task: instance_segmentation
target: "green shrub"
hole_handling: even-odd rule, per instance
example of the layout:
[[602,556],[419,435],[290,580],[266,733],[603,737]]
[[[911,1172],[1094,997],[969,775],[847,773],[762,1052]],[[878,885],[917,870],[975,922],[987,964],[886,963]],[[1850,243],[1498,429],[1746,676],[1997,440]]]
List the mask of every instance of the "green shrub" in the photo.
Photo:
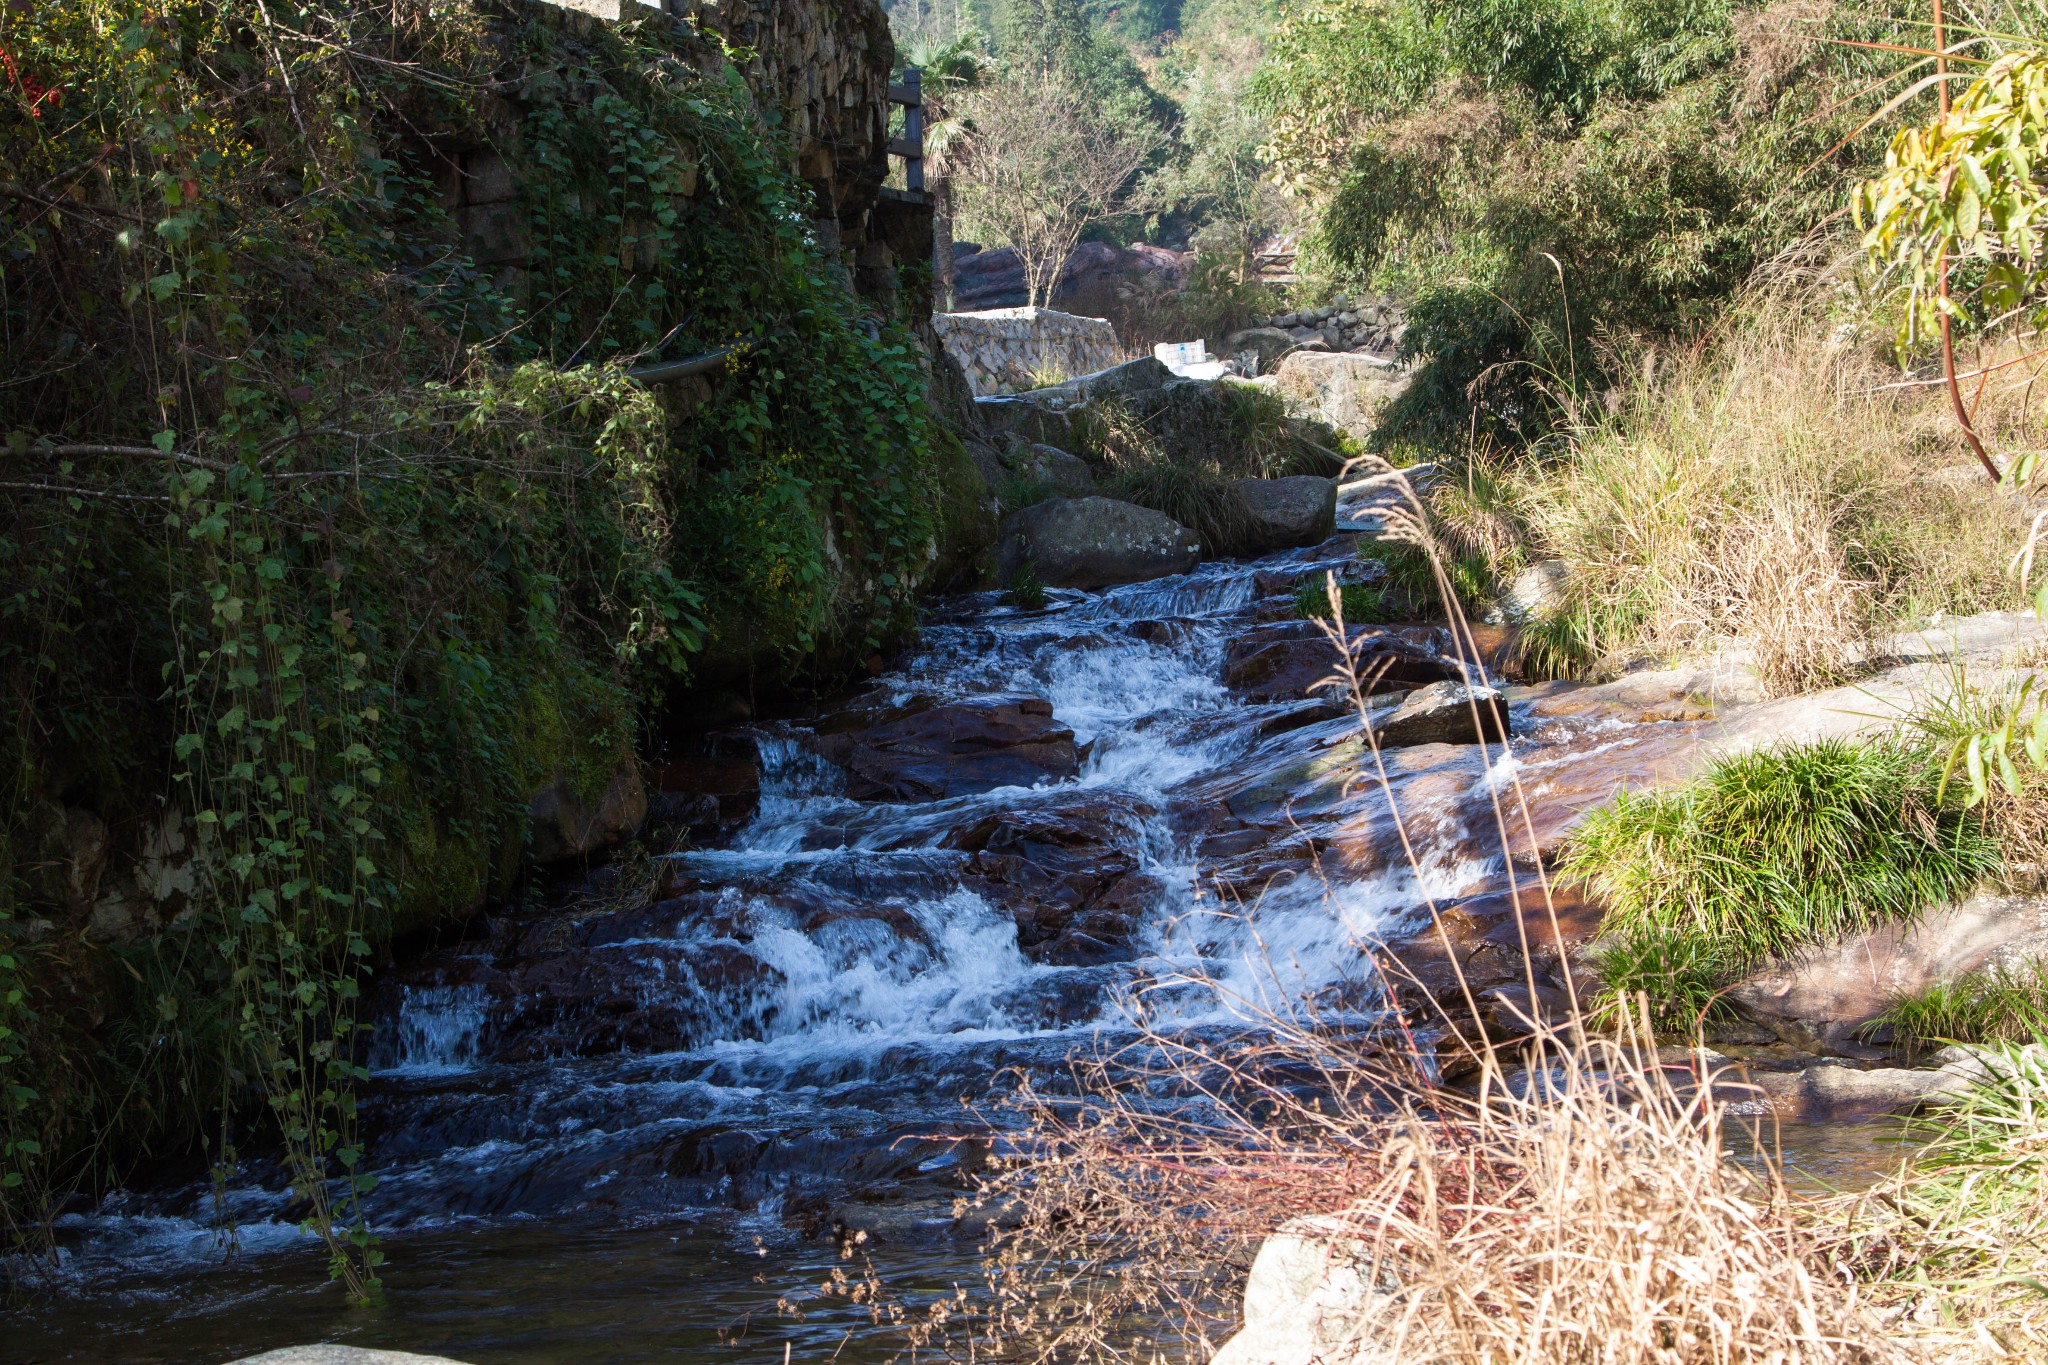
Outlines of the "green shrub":
[[1959,897],[2001,865],[1997,844],[1979,820],[1961,811],[1959,797],[1936,798],[1939,776],[1925,751],[1890,745],[1828,741],[1718,760],[1703,778],[1674,791],[1623,794],[1588,816],[1568,842],[1559,874],[1589,889],[1607,908],[1605,935],[1621,942],[1661,942],[1690,937],[1735,968],[1881,924],[1913,919],[1926,907]]

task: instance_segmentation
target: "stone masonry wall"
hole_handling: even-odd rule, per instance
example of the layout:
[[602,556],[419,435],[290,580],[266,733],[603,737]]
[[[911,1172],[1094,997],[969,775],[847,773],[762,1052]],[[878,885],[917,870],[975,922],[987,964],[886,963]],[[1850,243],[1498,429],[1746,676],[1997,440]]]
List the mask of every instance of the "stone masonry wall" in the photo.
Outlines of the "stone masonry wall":
[[937,334],[967,376],[976,397],[1025,391],[1049,381],[1049,371],[1062,380],[1109,368],[1123,359],[1114,330],[1106,319],[1083,317],[1034,306],[937,315],[932,321]]
[[[637,16],[658,9],[674,18],[676,50],[699,69],[714,70],[725,61],[717,46],[699,36],[710,31],[751,55],[742,73],[762,113],[788,131],[795,170],[813,194],[810,214],[817,241],[840,258],[848,284],[864,296],[893,307],[902,264],[930,251],[929,204],[900,202],[882,190],[887,171],[888,83],[895,52],[880,0],[627,0],[621,8]],[[488,145],[429,137],[442,205],[458,219],[471,257],[515,297],[524,297],[531,236],[517,201],[517,174],[503,152],[519,146],[520,88],[516,78],[503,83],[487,114]],[[605,22],[619,9],[618,0],[496,0],[490,7],[517,19],[537,14],[571,31]]]

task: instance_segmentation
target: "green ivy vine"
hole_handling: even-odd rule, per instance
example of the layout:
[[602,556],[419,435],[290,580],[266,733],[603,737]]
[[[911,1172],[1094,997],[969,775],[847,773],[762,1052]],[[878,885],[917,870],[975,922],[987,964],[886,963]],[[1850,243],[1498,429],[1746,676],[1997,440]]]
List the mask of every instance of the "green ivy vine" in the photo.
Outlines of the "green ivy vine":
[[[874,648],[907,626],[933,542],[932,439],[919,349],[906,328],[866,310],[813,240],[786,144],[762,119],[720,40],[658,16],[605,27],[477,0],[300,5],[278,0],[78,0],[0,10],[0,347],[9,357],[0,396],[0,688],[11,722],[0,739],[0,1211],[13,1250],[45,1245],[50,1212],[67,1193],[117,1183],[142,1159],[202,1159],[226,1178],[252,1144],[284,1153],[296,1206],[352,1298],[376,1294],[382,1258],[364,1204],[373,1187],[356,1104],[364,1072],[361,988],[380,945],[503,893],[518,874],[532,792],[558,781],[593,795],[631,754],[641,716],[685,680],[770,653],[786,663]],[[527,276],[480,267],[436,187],[438,148],[496,139],[520,176]],[[732,346],[732,360],[687,402],[631,382],[629,365]],[[518,81],[522,119],[507,137],[498,92]]]

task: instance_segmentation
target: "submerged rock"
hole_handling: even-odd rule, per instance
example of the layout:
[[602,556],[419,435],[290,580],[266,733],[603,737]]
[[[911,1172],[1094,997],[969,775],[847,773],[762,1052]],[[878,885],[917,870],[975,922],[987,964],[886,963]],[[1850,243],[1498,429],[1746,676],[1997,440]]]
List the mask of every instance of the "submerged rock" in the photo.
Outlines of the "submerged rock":
[[993,901],[1007,906],[1017,921],[1019,946],[1033,958],[1069,965],[1085,965],[1131,958],[1133,935],[1164,889],[1156,879],[1141,872],[1142,821],[1154,813],[1148,806],[1090,794],[1050,806],[993,813],[948,835],[947,846],[972,853],[966,870]]
[[1005,581],[1028,565],[1045,586],[1093,589],[1188,572],[1201,560],[1199,538],[1164,513],[1100,496],[1052,499],[1018,511],[1007,520],[998,573]]
[[850,713],[836,733],[822,727],[815,743],[822,754],[848,771],[847,794],[861,800],[932,801],[1010,786],[1028,787],[1076,776],[1080,763],[1073,732],[1055,721],[1050,703],[1036,696],[992,695],[935,704],[928,700],[885,713]]

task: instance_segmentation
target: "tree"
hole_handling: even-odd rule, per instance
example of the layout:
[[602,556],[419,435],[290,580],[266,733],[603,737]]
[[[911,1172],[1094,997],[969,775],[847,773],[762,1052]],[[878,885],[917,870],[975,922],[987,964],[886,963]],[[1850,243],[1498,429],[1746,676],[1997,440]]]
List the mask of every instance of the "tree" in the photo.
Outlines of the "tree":
[[956,172],[966,192],[965,216],[981,231],[1014,247],[1022,262],[1031,303],[1048,303],[1062,267],[1090,225],[1140,206],[1136,185],[1140,171],[1162,142],[1162,134],[1146,120],[1112,118],[1077,80],[1056,70],[1013,69],[966,100],[971,123],[965,162]]
[[1153,177],[1152,191],[1163,213],[1178,213],[1195,226],[1200,252],[1226,256],[1235,283],[1246,283],[1259,245],[1289,222],[1291,215],[1262,149],[1269,136],[1268,121],[1247,96],[1265,54],[1264,38],[1274,21],[1270,0],[1208,0],[1187,6],[1188,28],[1163,56],[1159,72],[1184,114],[1178,129],[1176,153]]

